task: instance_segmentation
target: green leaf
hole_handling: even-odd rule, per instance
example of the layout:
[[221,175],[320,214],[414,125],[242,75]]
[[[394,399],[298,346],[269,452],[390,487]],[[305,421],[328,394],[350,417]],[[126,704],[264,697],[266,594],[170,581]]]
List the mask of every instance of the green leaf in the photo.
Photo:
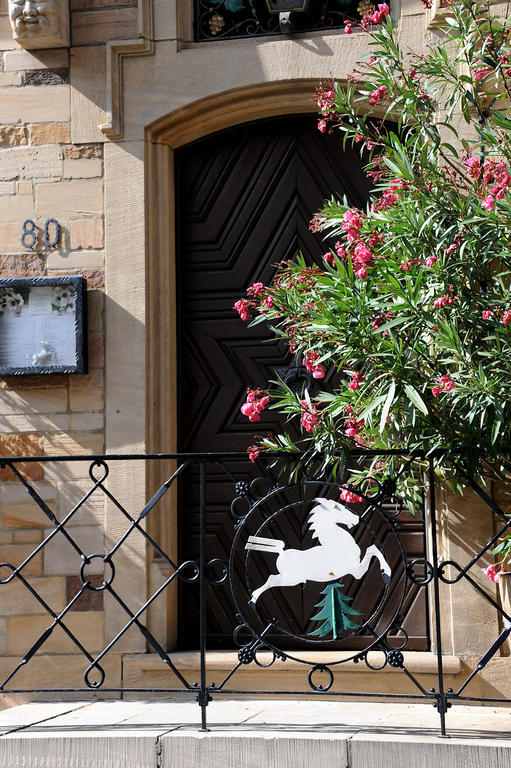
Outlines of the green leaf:
[[426,405],[421,397],[414,387],[408,384],[403,384],[404,388],[407,395],[409,399],[423,414],[428,415],[428,410]]
[[394,380],[391,385],[387,394],[384,406],[382,410],[380,421],[379,429],[380,435],[384,431],[387,419],[391,406],[393,402],[396,388]]

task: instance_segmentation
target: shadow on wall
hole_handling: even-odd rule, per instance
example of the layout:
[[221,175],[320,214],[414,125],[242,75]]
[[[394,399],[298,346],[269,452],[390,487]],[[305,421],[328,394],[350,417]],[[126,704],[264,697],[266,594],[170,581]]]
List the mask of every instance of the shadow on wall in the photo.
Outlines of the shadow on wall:
[[[146,386],[145,347],[145,327],[143,322],[107,295],[105,299],[106,348],[105,419],[108,452],[143,452],[145,448],[145,390]],[[136,301],[138,307],[144,307],[144,295]],[[131,286],[133,293],[137,290],[137,285]]]

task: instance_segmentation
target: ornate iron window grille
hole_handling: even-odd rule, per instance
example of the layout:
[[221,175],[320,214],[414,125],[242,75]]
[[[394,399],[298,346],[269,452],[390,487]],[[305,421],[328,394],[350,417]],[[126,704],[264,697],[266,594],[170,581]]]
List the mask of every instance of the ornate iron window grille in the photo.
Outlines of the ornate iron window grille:
[[[249,466],[243,453],[30,457],[0,458],[0,468],[24,487],[38,513],[42,512],[49,524],[43,540],[20,562],[0,562],[0,595],[5,605],[10,585],[17,585],[24,594],[29,593],[48,622],[44,630],[25,640],[29,646],[0,683],[1,693],[116,692],[148,693],[156,689],[108,687],[107,668],[103,661],[130,629],[138,630],[169,671],[169,687],[158,688],[158,693],[194,693],[201,712],[201,729],[207,728],[207,708],[216,696],[314,694],[363,699],[429,700],[438,711],[441,736],[446,734],[446,714],[452,705],[461,702],[511,703],[511,699],[470,696],[469,685],[500,649],[511,633],[511,616],[475,581],[474,575],[499,538],[510,529],[511,520],[478,484],[466,480],[497,521],[498,531],[465,563],[440,560],[437,545],[437,524],[435,502],[435,457],[418,452],[386,451],[386,455],[402,456],[400,473],[407,471],[415,459],[427,466],[429,497],[426,512],[431,530],[431,551],[425,557],[406,564],[396,524],[400,508],[387,502],[395,500],[394,477],[373,486],[359,514],[339,503],[338,485],[324,478],[305,477],[298,483],[275,482],[268,466],[278,457],[264,456]],[[365,637],[365,648],[322,664],[280,648],[278,639],[296,630],[284,624],[282,617],[269,615],[264,606],[263,592],[293,585],[293,573],[283,564],[277,566],[281,584],[263,582],[261,567],[253,568],[255,556],[261,562],[270,555],[289,549],[278,538],[278,515],[303,513],[320,544],[296,552],[303,560],[300,573],[317,582],[326,583],[318,613],[310,617],[315,627],[305,638],[312,648],[317,636]],[[444,676],[440,585],[455,586],[463,580],[502,617],[503,629],[456,690],[446,688]],[[173,653],[163,648],[147,625],[147,610],[175,581],[198,590],[200,675],[196,682],[173,662]],[[175,562],[147,531],[144,522],[180,477],[193,470],[197,478],[200,551],[199,559]],[[348,531],[359,528],[373,540],[361,557],[355,577],[362,579],[370,564],[381,570],[382,596],[370,616],[364,616],[356,601],[342,592],[343,571],[335,572],[335,563],[326,578],[314,576],[310,559],[327,562],[327,551],[311,552],[323,548],[321,528],[329,525],[327,541],[335,531],[345,539],[339,545],[345,556],[357,538]],[[407,637],[401,626],[401,606],[409,584],[428,590],[432,601],[436,644],[437,686],[428,690],[406,666]],[[219,684],[208,684],[206,618],[208,589],[228,588],[236,607],[234,641],[238,647],[237,663]],[[14,687],[22,673],[59,627],[83,657],[83,687],[59,685],[41,688]],[[107,478],[115,462],[170,461],[177,467],[141,510],[128,510],[108,489]],[[28,465],[38,462],[46,465],[87,461],[90,486],[59,520],[29,478]],[[130,546],[136,534],[167,564],[169,576],[139,605],[123,593],[122,574],[116,568],[116,557],[123,546]],[[106,592],[124,615],[124,624],[100,651],[91,651],[69,624],[70,611],[89,592]],[[41,580],[32,578],[30,565],[57,540],[75,551],[78,575],[64,607],[55,607],[44,593]],[[232,482],[232,540],[227,558],[208,558],[206,497],[212,468]],[[75,522],[91,498],[98,494],[114,505],[125,520],[125,530],[101,552],[88,552],[79,544]],[[410,693],[366,692],[340,689],[335,669],[350,660],[378,670],[388,665],[403,672],[410,683]],[[304,671],[304,690],[243,690],[235,686],[237,671],[245,665],[256,664],[264,676],[264,667],[289,658],[301,663]],[[390,568],[389,546],[402,560],[404,568]],[[358,460],[384,454],[367,451],[353,454]],[[372,522],[375,514],[382,523],[387,535],[380,534]],[[269,650],[270,664],[260,662],[261,650]],[[375,667],[374,651],[378,651],[382,662]],[[101,576],[92,576],[97,565],[101,565]],[[67,669],[59,670],[65,683]]]
[[266,0],[194,0],[194,28],[195,40],[199,42],[235,38],[256,37],[280,34],[285,31],[300,33],[315,31],[324,31],[343,28],[345,20],[359,20],[373,4],[370,0],[310,0],[306,12],[291,12],[290,17],[291,27],[281,28],[278,13],[269,13]]

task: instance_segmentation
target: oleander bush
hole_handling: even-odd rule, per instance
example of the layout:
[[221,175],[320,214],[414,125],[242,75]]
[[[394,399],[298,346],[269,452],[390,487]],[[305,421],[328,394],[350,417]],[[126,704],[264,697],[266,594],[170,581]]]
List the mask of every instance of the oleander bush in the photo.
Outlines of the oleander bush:
[[[339,373],[334,391],[292,391],[282,380],[268,384],[270,391],[250,390],[242,411],[255,423],[264,407],[274,408],[301,424],[301,440],[292,440],[286,433],[261,438],[248,449],[253,460],[261,450],[298,452],[295,465],[335,470],[344,486],[340,497],[356,503],[367,490],[370,477],[378,479],[399,471],[404,459],[381,457],[351,473],[346,483],[346,459],[355,448],[435,451],[438,475],[460,491],[469,477],[483,484],[493,477],[507,481],[511,475],[511,300],[510,296],[511,234],[511,63],[511,17],[499,18],[489,6],[472,0],[452,0],[443,27],[443,41],[426,55],[416,56],[402,50],[385,3],[364,16],[360,33],[369,35],[372,55],[360,63],[346,86],[325,82],[318,87],[319,130],[337,133],[344,144],[358,147],[375,190],[366,210],[357,210],[347,200],[329,199],[311,221],[311,228],[324,234],[328,246],[322,267],[312,266],[306,253],[280,266],[271,286],[255,283],[235,306],[244,321],[268,323],[315,379],[321,381],[330,367]],[[425,461],[418,460],[400,479],[400,494],[413,508],[422,492]]]

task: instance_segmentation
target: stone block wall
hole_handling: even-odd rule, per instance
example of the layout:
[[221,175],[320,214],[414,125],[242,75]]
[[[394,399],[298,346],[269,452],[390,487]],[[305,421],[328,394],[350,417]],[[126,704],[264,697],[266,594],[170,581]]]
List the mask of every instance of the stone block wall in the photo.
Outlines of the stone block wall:
[[[70,0],[71,48],[25,51],[12,38],[5,0],[0,0],[0,277],[84,274],[88,284],[88,374],[0,378],[0,456],[21,455],[92,454],[105,452],[105,262],[104,137],[98,126],[105,118],[106,66],[106,42],[116,38],[137,37],[137,0]],[[52,529],[50,522],[7,468],[0,471],[0,560],[19,565]],[[52,620],[18,580],[0,588],[0,681]],[[24,567],[23,573],[55,612],[59,612],[79,589],[79,557],[60,535]],[[90,486],[87,462],[66,465],[26,464],[21,470],[60,521]],[[91,653],[104,647],[103,592],[88,592],[74,604],[65,622]],[[106,509],[103,494],[95,494],[70,523],[70,531],[86,552],[102,552]],[[66,654],[65,665],[73,671],[74,684],[83,685],[84,660],[76,656],[77,649],[63,630],[57,628],[41,650],[48,656]],[[47,670],[53,669],[55,685],[60,667],[39,656],[12,682],[16,687],[35,684],[52,685]],[[43,244],[44,222],[52,217],[61,225],[61,239],[54,249]],[[37,241],[31,250],[21,245],[22,225],[27,218],[35,221]],[[109,661],[113,674],[110,685],[120,684],[120,662]],[[99,573],[90,576],[94,581],[102,580]]]

